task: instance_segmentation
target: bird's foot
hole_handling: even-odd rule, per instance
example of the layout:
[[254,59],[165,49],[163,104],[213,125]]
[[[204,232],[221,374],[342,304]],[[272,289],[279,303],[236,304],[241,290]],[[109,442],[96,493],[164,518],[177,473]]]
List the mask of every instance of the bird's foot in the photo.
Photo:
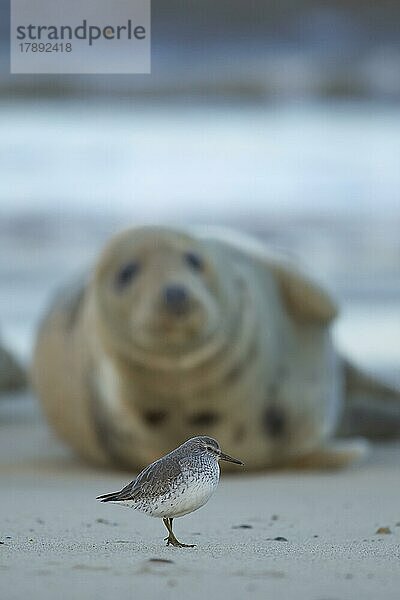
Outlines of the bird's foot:
[[175,536],[168,535],[170,536],[167,537],[163,539],[167,542],[167,546],[171,545],[175,547],[186,548],[192,548],[196,546],[193,544],[188,544],[182,543],[177,540]]

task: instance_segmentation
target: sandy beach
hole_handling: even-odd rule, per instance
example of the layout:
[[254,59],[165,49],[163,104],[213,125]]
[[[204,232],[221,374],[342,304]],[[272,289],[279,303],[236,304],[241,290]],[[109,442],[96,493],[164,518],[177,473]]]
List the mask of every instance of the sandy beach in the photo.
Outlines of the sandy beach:
[[[400,507],[399,503],[400,445],[375,447],[366,463],[345,471],[332,473],[281,472],[222,477],[217,493],[203,509],[176,521],[177,538],[197,544],[195,549],[177,549],[163,546],[164,528],[161,521],[124,508],[99,504],[95,499],[97,494],[117,489],[130,478],[130,474],[97,470],[81,464],[53,438],[43,421],[33,399],[28,396],[17,399],[4,399],[0,405],[0,476],[1,480],[0,595],[7,600],[29,598],[144,598],[217,597],[242,598],[250,593],[255,598],[326,600],[398,598],[400,586]],[[390,533],[376,533],[380,527],[389,528]]]

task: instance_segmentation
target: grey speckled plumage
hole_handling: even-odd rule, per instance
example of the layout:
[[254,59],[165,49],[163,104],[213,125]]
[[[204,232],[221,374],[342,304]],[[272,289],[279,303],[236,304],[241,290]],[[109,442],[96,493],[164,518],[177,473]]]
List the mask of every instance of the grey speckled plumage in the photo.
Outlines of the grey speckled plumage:
[[172,522],[173,518],[182,516],[200,508],[207,502],[218,485],[220,472],[218,461],[223,460],[240,464],[244,464],[239,460],[233,458],[222,452],[217,441],[207,436],[199,436],[189,440],[168,454],[146,467],[137,477],[118,492],[103,495],[98,497],[102,502],[111,502],[134,508],[151,516],[162,518],[168,531],[167,544],[182,547],[189,546],[178,541],[172,531]]

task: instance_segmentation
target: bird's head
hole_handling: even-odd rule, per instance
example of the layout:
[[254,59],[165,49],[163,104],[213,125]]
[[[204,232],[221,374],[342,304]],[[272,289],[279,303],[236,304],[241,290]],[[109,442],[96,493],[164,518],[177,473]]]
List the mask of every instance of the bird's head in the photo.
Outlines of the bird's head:
[[223,452],[220,447],[218,442],[214,439],[210,437],[206,436],[199,436],[187,441],[186,444],[191,444],[200,452],[212,457],[217,461],[221,460],[234,463],[236,464],[243,465],[244,463],[238,459],[234,458],[227,454]]

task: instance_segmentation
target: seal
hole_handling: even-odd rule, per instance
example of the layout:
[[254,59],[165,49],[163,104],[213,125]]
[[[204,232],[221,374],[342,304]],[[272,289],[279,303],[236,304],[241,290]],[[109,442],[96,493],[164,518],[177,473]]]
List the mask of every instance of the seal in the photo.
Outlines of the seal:
[[338,434],[375,436],[367,416],[372,413],[378,436],[400,432],[400,393],[368,378],[346,362],[335,351],[329,329],[337,314],[336,304],[324,290],[285,261],[272,256],[262,244],[240,233],[209,228],[183,231],[157,227],[142,227],[122,232],[110,241],[87,278],[61,290],[47,313],[38,334],[33,363],[33,382],[49,420],[59,435],[80,454],[93,462],[138,470],[189,437],[206,434],[219,439],[222,445],[235,447],[248,468],[256,469],[289,465],[324,468],[344,466],[364,456],[368,444],[361,438],[339,439]]

